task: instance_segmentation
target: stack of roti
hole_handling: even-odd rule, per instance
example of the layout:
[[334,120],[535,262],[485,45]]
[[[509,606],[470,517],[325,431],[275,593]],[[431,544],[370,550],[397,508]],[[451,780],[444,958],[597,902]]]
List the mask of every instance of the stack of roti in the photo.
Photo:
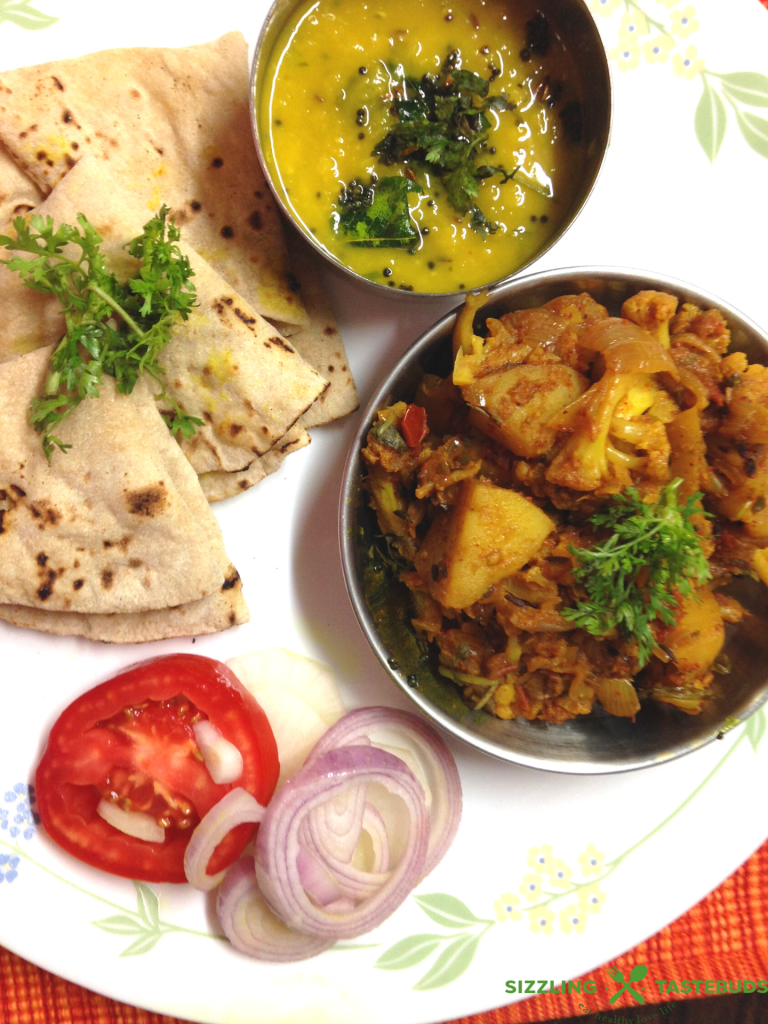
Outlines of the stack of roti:
[[[237,495],[276,470],[287,455],[309,444],[308,430],[356,409],[358,401],[343,344],[308,249],[297,239],[286,245],[282,225],[251,143],[247,47],[239,32],[211,43],[179,50],[144,49],[116,50],[0,74],[0,232],[13,236],[12,218],[34,213],[73,225],[83,212],[102,237],[107,264],[118,277],[128,277],[136,266],[124,247],[165,203],[182,231],[181,247],[193,267],[197,302],[188,320],[177,324],[161,358],[168,397],[203,423],[192,438],[175,442],[145,380],[128,396],[117,395],[108,379],[99,398],[82,402],[59,433],[74,446],[47,465],[37,435],[27,424],[29,404],[43,382],[51,348],[65,333],[58,301],[23,286],[18,276],[0,266],[0,423],[5,441],[0,459],[0,618],[20,625],[112,641],[134,641],[215,631],[248,619],[237,573],[226,558],[220,533],[206,502]],[[129,492],[161,495],[149,514],[132,509]],[[51,509],[52,522],[36,510]]]

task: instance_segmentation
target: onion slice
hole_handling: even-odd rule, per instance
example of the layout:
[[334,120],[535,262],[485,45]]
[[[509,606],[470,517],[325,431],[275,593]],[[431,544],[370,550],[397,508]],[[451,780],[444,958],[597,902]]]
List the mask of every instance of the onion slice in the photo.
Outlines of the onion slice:
[[218,893],[216,908],[220,923],[225,934],[234,947],[243,953],[261,960],[271,962],[291,962],[308,958],[316,955],[333,946],[334,939],[307,935],[287,928],[273,913],[259,891],[252,859],[241,859],[229,869]]
[[265,808],[256,801],[254,797],[242,788],[235,788],[228,793],[212,808],[207,812],[193,832],[185,852],[184,868],[187,879],[192,886],[202,891],[210,891],[222,881],[226,872],[222,871],[214,875],[209,875],[206,869],[215,849],[230,831],[240,824],[261,822],[265,814]]
[[164,843],[166,835],[165,829],[157,823],[156,819],[145,812],[125,811],[116,804],[103,799],[97,804],[96,813],[115,828],[127,835],[149,842]]
[[[402,760],[376,747],[348,745],[316,755],[273,798],[257,835],[255,856],[256,876],[259,888],[272,909],[285,924],[298,931],[332,940],[354,938],[374,928],[389,916],[406,898],[422,876],[429,838],[429,820],[423,788]],[[407,810],[408,828],[402,839],[402,852],[396,865],[389,871],[375,892],[358,902],[351,896],[322,907],[311,898],[302,882],[299,860],[303,827],[317,807],[343,796],[346,804],[350,790],[377,783],[401,801]]]
[[241,778],[243,770],[243,757],[237,747],[225,738],[214,724],[208,720],[201,720],[192,726],[198,748],[208,771],[215,784],[230,784]]
[[416,764],[410,763],[418,780],[424,786],[430,821],[430,836],[424,871],[424,877],[440,862],[450,846],[458,829],[462,808],[462,793],[458,771],[453,756],[445,743],[429,725],[411,713],[387,707],[366,707],[349,712],[322,736],[306,763],[306,768],[331,749],[368,742],[399,757],[403,747],[410,752]]

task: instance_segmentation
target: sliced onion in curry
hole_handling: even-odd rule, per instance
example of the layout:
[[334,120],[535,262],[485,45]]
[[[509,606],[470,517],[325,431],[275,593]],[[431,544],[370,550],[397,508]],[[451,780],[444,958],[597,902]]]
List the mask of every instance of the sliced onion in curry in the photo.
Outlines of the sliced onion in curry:
[[612,374],[625,374],[639,372],[649,373],[668,372],[677,380],[678,370],[668,351],[643,328],[629,321],[614,317],[601,320],[589,327],[578,339],[579,346],[602,354],[605,361],[606,371]]

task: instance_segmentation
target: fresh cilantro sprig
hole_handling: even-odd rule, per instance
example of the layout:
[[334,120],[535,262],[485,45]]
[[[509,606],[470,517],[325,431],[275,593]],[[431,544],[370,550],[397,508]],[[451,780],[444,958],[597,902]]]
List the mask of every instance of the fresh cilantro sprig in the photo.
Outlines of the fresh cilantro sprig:
[[55,227],[52,217],[33,216],[28,225],[22,217],[14,220],[15,240],[0,234],[0,247],[32,256],[15,255],[0,262],[19,274],[26,286],[59,299],[67,328],[53,353],[42,396],[32,400],[29,421],[42,436],[42,447],[49,462],[56,447],[64,453],[69,447],[53,431],[86,398],[97,397],[104,373],[115,378],[120,393],[131,393],[141,373],[147,373],[162,385],[157,398],[173,406],[168,425],[173,432],[189,438],[203,421],[187,415],[165,392],[158,356],[170,338],[171,327],[180,319],[186,320],[196,299],[191,266],[177,244],[181,232],[169,218],[166,205],[125,248],[141,263],[132,276],[122,283],[108,269],[100,249],[101,237],[82,213],[77,216],[78,226],[62,225]]
[[640,667],[647,663],[656,644],[651,628],[652,622],[659,620],[666,625],[674,625],[678,598],[688,597],[696,587],[712,577],[692,520],[693,515],[705,515],[698,504],[702,496],[699,492],[689,496],[683,505],[678,503],[678,490],[683,480],[677,478],[664,487],[657,502],[645,504],[635,488],[628,488],[588,520],[594,527],[607,534],[607,538],[592,547],[570,549],[579,561],[573,574],[588,596],[562,613],[568,621],[594,635],[603,635],[616,627],[624,638],[637,641]]
[[482,162],[481,151],[487,142],[491,124],[488,115],[491,110],[500,113],[516,109],[504,94],[489,96],[490,81],[474,73],[457,68],[458,54],[450,54],[439,75],[425,75],[420,79],[404,75],[397,88],[401,94],[391,106],[399,121],[376,146],[373,151],[383,165],[410,164],[418,177],[420,171],[441,179],[450,207],[463,214],[470,213],[471,227],[483,234],[497,230],[496,224],[487,220],[476,202],[481,180],[500,175],[503,183],[513,179],[549,197],[550,191],[516,167],[510,171]]

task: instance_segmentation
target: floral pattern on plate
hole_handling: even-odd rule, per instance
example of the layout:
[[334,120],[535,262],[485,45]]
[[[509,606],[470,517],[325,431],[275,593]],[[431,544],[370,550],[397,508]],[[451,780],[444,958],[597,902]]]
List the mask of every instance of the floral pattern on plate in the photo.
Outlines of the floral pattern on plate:
[[754,71],[719,72],[709,68],[695,45],[687,41],[701,28],[695,7],[682,0],[589,0],[588,5],[594,13],[617,21],[616,43],[608,49],[610,58],[622,72],[631,72],[644,61],[649,64],[669,64],[676,76],[685,81],[699,80],[703,90],[694,117],[694,128],[697,140],[711,162],[716,159],[724,140],[730,112],[748,145],[761,156],[768,159],[768,119],[758,116],[752,109],[768,107],[768,76]]

